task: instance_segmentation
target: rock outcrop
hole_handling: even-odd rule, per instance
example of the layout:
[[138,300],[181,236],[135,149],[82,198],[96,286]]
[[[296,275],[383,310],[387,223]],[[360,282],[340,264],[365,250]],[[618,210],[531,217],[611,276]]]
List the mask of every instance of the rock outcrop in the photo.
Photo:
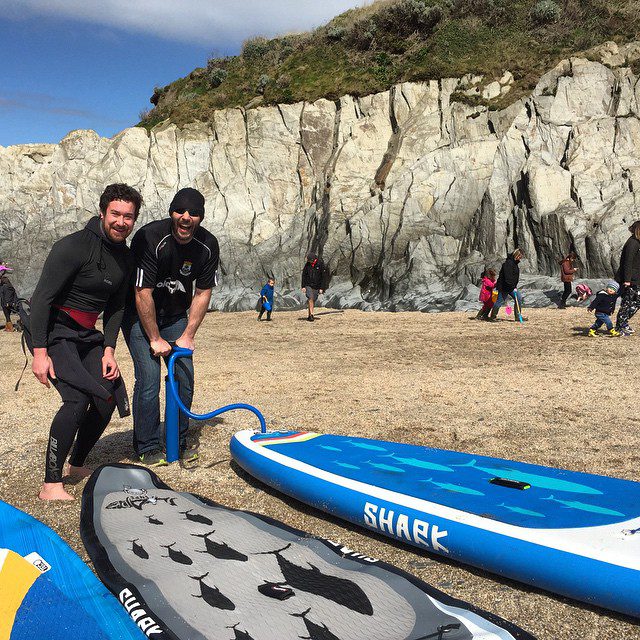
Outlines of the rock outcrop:
[[[499,265],[507,252],[520,245],[527,257],[522,266],[530,281],[557,274],[557,259],[572,247],[579,256],[580,276],[604,279],[612,274],[630,222],[640,215],[640,84],[630,65],[640,57],[640,44],[622,47],[609,43],[585,57],[568,59],[542,77],[531,96],[500,111],[490,109],[490,100],[505,94],[514,80],[509,72],[497,79],[464,78],[398,85],[386,92],[367,97],[219,111],[211,123],[196,123],[179,129],[171,124],[159,125],[149,133],[141,128],[130,128],[108,140],[91,131],[73,131],[57,145],[24,145],[0,149],[0,257],[14,264],[17,289],[26,294],[32,290],[52,241],[81,226],[94,213],[104,185],[121,180],[139,188],[146,202],[138,225],[165,215],[174,191],[186,185],[198,187],[207,197],[206,225],[221,243],[221,284],[214,296],[214,308],[245,309],[254,306],[258,287],[270,272],[277,276],[282,306],[294,307],[304,257],[310,250],[324,255],[333,275],[328,304],[369,309],[422,309],[461,308],[461,300],[477,295],[473,286],[485,265]],[[467,104],[476,92],[489,101],[489,106]]]

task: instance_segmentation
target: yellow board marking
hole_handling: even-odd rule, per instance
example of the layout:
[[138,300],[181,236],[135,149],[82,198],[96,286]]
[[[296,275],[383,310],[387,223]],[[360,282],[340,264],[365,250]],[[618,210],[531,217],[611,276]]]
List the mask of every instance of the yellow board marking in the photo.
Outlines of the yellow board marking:
[[0,640],[9,640],[17,612],[30,588],[41,573],[36,567],[19,555],[11,550],[7,550],[5,559],[0,569]]
[[321,434],[309,432],[305,432],[296,436],[281,438],[275,437],[272,439],[263,439],[255,440],[254,443],[260,446],[277,445],[292,443],[298,443],[310,440],[321,435]]

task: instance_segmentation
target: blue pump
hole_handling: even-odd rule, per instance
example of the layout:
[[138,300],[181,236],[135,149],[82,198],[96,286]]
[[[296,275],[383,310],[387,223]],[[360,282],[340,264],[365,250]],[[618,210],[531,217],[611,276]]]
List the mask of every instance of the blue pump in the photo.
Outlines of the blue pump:
[[242,403],[227,405],[206,414],[195,414],[187,408],[179,397],[178,386],[174,373],[175,360],[179,358],[191,358],[193,354],[192,350],[180,347],[174,346],[167,365],[168,372],[166,383],[165,425],[166,435],[166,459],[169,463],[177,461],[179,457],[179,412],[181,411],[190,418],[196,420],[206,420],[217,416],[228,411],[241,409],[252,412],[259,420],[262,434],[267,431],[265,418],[259,410],[251,405]]

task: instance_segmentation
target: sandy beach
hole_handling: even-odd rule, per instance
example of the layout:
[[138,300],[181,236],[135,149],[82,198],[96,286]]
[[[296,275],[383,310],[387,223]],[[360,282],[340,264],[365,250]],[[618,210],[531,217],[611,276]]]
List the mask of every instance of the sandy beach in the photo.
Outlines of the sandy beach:
[[[640,338],[585,337],[592,316],[583,307],[566,309],[526,309],[526,324],[504,320],[494,324],[470,321],[471,314],[369,313],[320,309],[315,324],[304,321],[304,312],[274,312],[273,321],[257,324],[255,313],[208,314],[197,337],[195,411],[204,412],[231,402],[249,402],[262,409],[270,429],[297,428],[419,444],[637,480],[640,457],[639,414],[636,407]],[[197,493],[229,506],[265,514],[311,533],[336,540],[402,568],[447,593],[513,621],[543,640],[640,639],[640,628],[634,620],[533,589],[381,537],[311,509],[269,489],[249,477],[231,461],[227,443],[236,430],[258,426],[251,414],[235,412],[212,424],[193,425],[199,434],[201,458],[198,468],[188,470],[176,465],[155,470],[174,489]],[[87,561],[78,528],[80,503],[41,503],[37,498],[50,422],[61,401],[56,391],[39,385],[28,368],[18,393],[13,388],[24,363],[19,333],[0,334],[0,453],[4,463],[0,471],[0,497],[50,525]],[[130,462],[132,422],[115,418],[87,463]],[[133,367],[122,339],[117,350],[119,365],[132,392]],[[84,481],[70,486],[70,492],[80,498]]]

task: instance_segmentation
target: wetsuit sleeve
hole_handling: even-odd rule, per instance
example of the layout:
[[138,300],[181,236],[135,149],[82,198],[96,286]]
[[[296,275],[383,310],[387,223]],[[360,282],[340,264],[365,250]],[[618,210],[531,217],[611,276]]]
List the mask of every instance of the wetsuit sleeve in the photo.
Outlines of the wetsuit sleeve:
[[216,275],[219,263],[219,246],[217,241],[214,237],[212,242],[207,245],[211,252],[210,256],[203,266],[195,282],[196,288],[202,290],[210,289],[217,285],[217,280]]
[[52,305],[58,295],[70,282],[83,265],[85,258],[85,254],[78,250],[77,242],[71,236],[67,236],[54,244],[46,260],[38,283],[31,299],[31,330],[34,348],[48,347],[48,326]]
[[128,286],[130,286],[131,272],[129,272],[124,280],[117,293],[110,297],[104,310],[103,321],[104,346],[115,348],[124,313]]
[[145,229],[141,229],[134,237],[132,242],[131,247],[135,260],[135,286],[142,288],[154,288],[157,283],[157,265],[156,246],[147,235]]

